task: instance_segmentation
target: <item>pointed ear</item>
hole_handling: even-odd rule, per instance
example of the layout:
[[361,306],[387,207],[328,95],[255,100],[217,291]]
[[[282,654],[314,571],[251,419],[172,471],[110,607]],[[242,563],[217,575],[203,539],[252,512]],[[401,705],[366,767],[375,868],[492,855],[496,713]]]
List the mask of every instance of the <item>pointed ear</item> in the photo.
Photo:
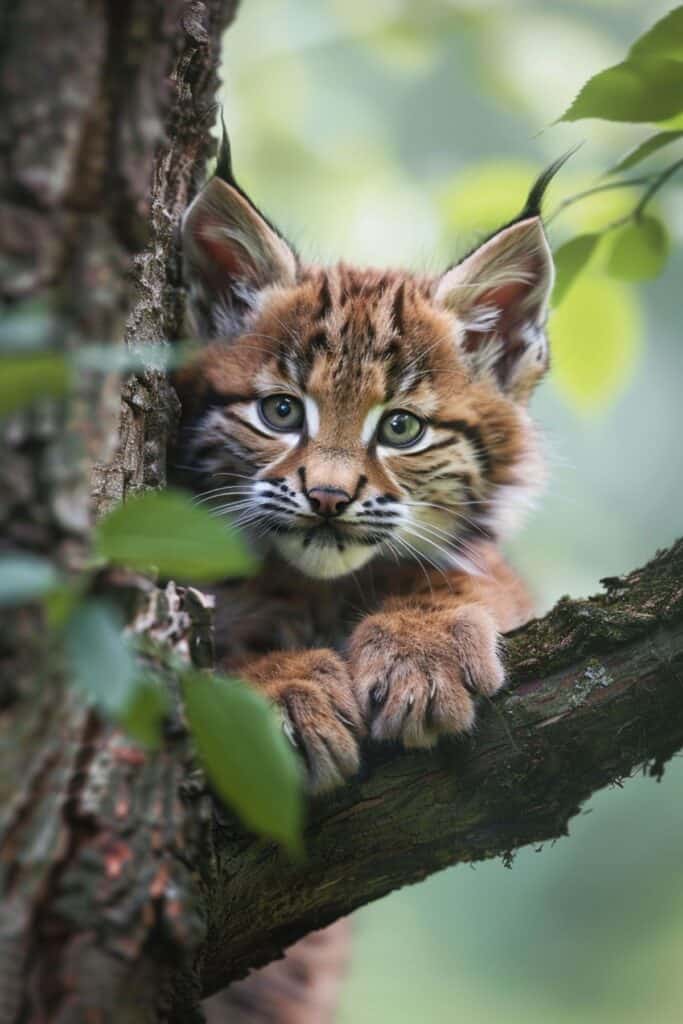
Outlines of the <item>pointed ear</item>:
[[539,216],[532,216],[505,227],[445,274],[438,282],[435,294],[436,301],[454,313],[460,322],[461,334],[459,340],[465,359],[475,375],[492,375],[501,388],[519,401],[525,401],[548,365],[548,350],[544,327],[554,279],[552,257]]
[[206,185],[187,210],[182,225],[183,265],[189,292],[189,310],[196,333],[203,338],[219,338],[231,336],[242,330],[245,318],[257,304],[259,292],[270,285],[291,285],[296,281],[297,261],[293,250],[250,202],[238,186],[214,176]]

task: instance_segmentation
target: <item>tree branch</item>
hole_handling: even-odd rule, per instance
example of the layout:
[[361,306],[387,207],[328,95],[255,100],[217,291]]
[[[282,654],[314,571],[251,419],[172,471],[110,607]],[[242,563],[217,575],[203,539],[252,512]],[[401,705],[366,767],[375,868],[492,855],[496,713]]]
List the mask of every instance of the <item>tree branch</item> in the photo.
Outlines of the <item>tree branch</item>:
[[562,599],[549,615],[508,636],[508,655],[511,683],[506,693],[483,710],[475,737],[438,748],[434,753],[375,752],[369,779],[314,802],[306,835],[307,861],[294,865],[280,850],[248,837],[232,821],[216,825],[211,872],[204,877],[208,888],[209,928],[203,961],[203,992],[210,994],[255,966],[271,961],[296,939],[405,884],[415,882],[449,865],[498,856],[509,858],[516,848],[566,835],[569,822],[593,791],[620,781],[642,767],[659,778],[665,761],[683,745],[683,545],[683,540],[626,578],[605,580],[606,593],[587,600]]

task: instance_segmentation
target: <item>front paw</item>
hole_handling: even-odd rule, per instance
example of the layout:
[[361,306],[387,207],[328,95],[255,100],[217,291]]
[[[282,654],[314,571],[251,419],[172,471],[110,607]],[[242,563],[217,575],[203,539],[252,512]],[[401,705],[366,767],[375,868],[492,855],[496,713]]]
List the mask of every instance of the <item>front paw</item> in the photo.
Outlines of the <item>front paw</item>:
[[323,792],[340,785],[358,772],[360,765],[359,741],[365,731],[359,707],[352,690],[348,667],[333,651],[321,650],[276,653],[250,663],[243,671],[246,680],[255,683],[279,709],[285,733],[301,755],[306,767],[310,791]]
[[441,735],[467,732],[472,728],[475,717],[475,699],[478,694],[492,695],[504,684],[504,670],[500,656],[498,635],[492,617],[480,605],[466,605],[451,611],[435,611],[425,614],[415,610],[403,610],[372,615],[358,626],[350,640],[350,661],[354,690],[373,738],[379,740],[401,740],[406,747],[430,747]]

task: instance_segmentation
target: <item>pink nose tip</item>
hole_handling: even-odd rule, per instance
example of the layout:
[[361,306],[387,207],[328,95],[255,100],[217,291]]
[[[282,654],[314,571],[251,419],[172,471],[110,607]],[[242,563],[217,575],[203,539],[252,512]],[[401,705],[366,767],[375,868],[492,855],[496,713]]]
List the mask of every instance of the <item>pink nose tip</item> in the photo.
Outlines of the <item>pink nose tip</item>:
[[346,491],[331,487],[315,487],[307,491],[307,496],[312,509],[319,515],[326,518],[340,515],[351,501],[351,497]]

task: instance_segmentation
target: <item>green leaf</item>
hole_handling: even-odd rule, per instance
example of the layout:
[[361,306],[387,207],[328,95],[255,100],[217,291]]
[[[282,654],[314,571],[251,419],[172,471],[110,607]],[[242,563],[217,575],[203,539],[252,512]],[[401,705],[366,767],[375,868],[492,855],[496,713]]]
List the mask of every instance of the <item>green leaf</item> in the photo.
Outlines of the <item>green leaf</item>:
[[625,387],[633,374],[641,344],[642,332],[640,309],[633,289],[607,277],[593,274],[579,277],[559,309],[551,314],[550,333],[553,357],[551,381],[572,407],[581,412],[595,412],[607,408]]
[[600,239],[600,234],[589,234],[579,235],[565,243],[553,254],[556,276],[552,299],[553,306],[557,307],[566,295],[580,271],[587,265]]
[[81,601],[91,582],[90,574],[83,573],[76,577],[68,580],[46,594],[44,602],[47,623],[50,629],[60,629],[65,624]]
[[673,117],[671,117],[659,122],[659,126],[664,130],[669,131],[676,131],[683,130],[683,111]]
[[651,216],[643,216],[614,232],[611,242],[611,248],[606,270],[613,276],[628,281],[646,280],[658,276],[666,263],[670,247],[669,236],[662,222]]
[[9,555],[0,556],[0,605],[16,605],[32,601],[54,590],[59,585],[59,576],[53,564],[46,559],[27,554]]
[[68,364],[66,358],[61,354],[42,353],[38,354],[4,356],[0,357],[0,415],[12,413],[40,397],[58,397],[64,394],[68,386],[69,380]]
[[254,561],[246,550],[238,533],[226,523],[194,504],[188,496],[174,491],[149,492],[130,499],[117,507],[98,524],[95,533],[95,549],[99,555],[112,562],[143,571],[156,568],[163,576],[176,576],[201,582],[214,581],[230,576],[244,576],[255,569]]
[[611,174],[616,174],[630,169],[640,163],[648,157],[683,136],[683,131],[667,131],[656,133],[630,151],[614,166],[606,173]]
[[145,678],[137,680],[130,697],[124,707],[117,715],[117,720],[129,735],[143,746],[152,749],[157,749],[161,741],[163,720],[168,708],[168,698],[161,684],[155,680]]
[[285,737],[275,712],[265,699],[252,688],[235,680],[190,671],[183,678],[183,691],[187,716],[198,753],[207,774],[217,792],[239,815],[250,829],[283,843],[294,854],[300,852],[303,809],[301,770],[295,752]]
[[69,620],[65,632],[65,647],[73,683],[85,694],[96,701],[108,712],[116,714],[124,710],[132,698],[138,671],[134,654],[129,643],[123,635],[123,619],[115,610],[104,602],[96,600],[89,600],[79,606]]
[[610,121],[635,123],[658,121],[671,117],[683,109],[683,64],[677,61],[650,57],[633,58],[605,70],[592,77],[583,87],[560,121],[574,121],[584,118],[600,118]]
[[679,6],[667,14],[633,44],[629,52],[629,58],[652,57],[669,58],[673,60],[683,61],[683,6]]

